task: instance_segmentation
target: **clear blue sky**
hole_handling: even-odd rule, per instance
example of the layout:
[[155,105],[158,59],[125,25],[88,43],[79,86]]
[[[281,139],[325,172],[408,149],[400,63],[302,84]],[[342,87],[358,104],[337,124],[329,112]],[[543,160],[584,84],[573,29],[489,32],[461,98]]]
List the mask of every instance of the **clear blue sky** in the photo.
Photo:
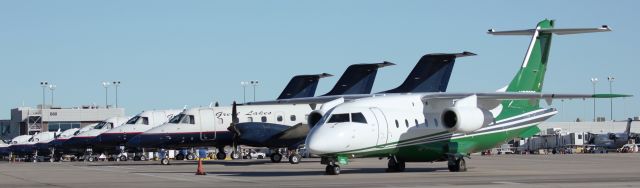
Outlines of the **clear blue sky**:
[[[34,106],[42,102],[42,93],[38,82],[45,80],[56,84],[55,104],[69,107],[87,104],[104,104],[104,90],[100,83],[104,80],[121,80],[122,84],[119,90],[120,105],[126,108],[127,114],[135,114],[143,110],[205,106],[214,101],[229,105],[233,100],[242,100],[240,81],[256,79],[263,83],[257,90],[257,100],[275,99],[293,74],[331,73],[339,76],[349,64],[390,61],[399,65],[380,70],[374,92],[392,88],[402,81],[420,57],[426,53],[471,51],[480,55],[458,60],[450,82],[449,91],[458,92],[493,91],[508,83],[520,65],[529,41],[529,37],[501,37],[486,35],[487,29],[529,29],[543,18],[556,19],[556,27],[596,27],[607,23],[615,32],[554,37],[544,91],[560,93],[591,93],[590,77],[598,77],[601,81],[597,86],[597,92],[608,92],[607,76],[612,75],[617,78],[613,85],[614,92],[640,95],[637,57],[640,27],[639,1],[492,1],[488,2],[468,1],[244,1],[219,2],[211,1],[0,1],[0,118],[9,118],[10,109],[21,105]],[[554,120],[592,119],[592,101],[574,100],[554,103],[561,111]],[[638,97],[615,100],[615,119],[640,115]],[[328,91],[339,77],[321,80],[317,95]],[[598,101],[598,115],[609,117],[609,101]],[[113,89],[109,89],[111,102],[114,97]]]

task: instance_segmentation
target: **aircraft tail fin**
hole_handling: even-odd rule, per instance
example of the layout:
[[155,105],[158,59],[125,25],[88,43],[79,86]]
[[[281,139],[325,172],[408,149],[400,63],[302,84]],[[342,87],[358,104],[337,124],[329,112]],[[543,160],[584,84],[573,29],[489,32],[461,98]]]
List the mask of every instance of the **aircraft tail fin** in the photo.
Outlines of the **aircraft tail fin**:
[[[554,29],[554,20],[548,20],[546,19],[539,22],[535,29],[507,31],[497,31],[490,29],[488,33],[494,35],[522,35],[533,36],[527,50],[524,60],[519,70],[506,89],[507,92],[541,92],[543,86],[552,39],[552,34],[562,35],[612,31],[606,24],[599,28]],[[508,108],[521,109],[521,113],[539,108],[539,100],[532,101],[520,100],[518,101],[504,101],[503,104]]]
[[340,95],[349,94],[369,94],[373,86],[378,69],[383,67],[395,65],[394,63],[384,61],[383,63],[361,64],[356,64],[349,66],[335,85],[329,92],[323,95],[324,96]]
[[318,85],[319,79],[327,77],[334,76],[325,72],[321,74],[311,75],[298,75],[293,77],[290,81],[277,99],[286,99],[306,97],[313,97]]
[[396,88],[382,92],[380,93],[395,93],[418,92],[444,92],[446,91],[456,58],[477,55],[473,53],[464,51],[463,53],[448,53],[428,54],[423,56],[418,62],[402,84]]

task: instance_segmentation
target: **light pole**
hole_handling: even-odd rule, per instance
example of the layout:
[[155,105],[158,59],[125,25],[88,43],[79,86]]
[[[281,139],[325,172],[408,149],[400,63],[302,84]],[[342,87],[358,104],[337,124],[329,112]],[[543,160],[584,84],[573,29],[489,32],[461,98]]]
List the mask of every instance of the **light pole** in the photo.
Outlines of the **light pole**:
[[[614,82],[615,78],[611,76],[610,76],[608,77],[607,78],[607,79],[609,83],[609,91],[611,95],[612,93],[612,83]],[[610,120],[613,121],[613,101],[612,103],[613,98],[610,98]]]
[[256,99],[256,86],[260,85],[259,84],[259,81],[255,80],[251,81],[250,82],[250,83],[253,87],[253,100],[255,103]]
[[55,90],[57,86],[52,84],[49,85],[49,89],[51,92],[51,105],[53,108],[54,102],[54,90]]
[[115,95],[116,108],[118,108],[118,88],[121,83],[120,81],[113,81],[112,83],[115,87],[116,97]]
[[[50,84],[46,81],[42,81],[41,83],[40,81],[40,84],[42,88],[42,94],[43,98],[42,101],[43,101],[41,106],[41,110],[43,110],[45,105],[45,90],[49,85]],[[41,112],[42,114],[42,111]]]
[[102,84],[105,89],[105,108],[108,108],[108,88],[110,84],[110,82],[103,81]]
[[243,103],[246,103],[246,88],[249,84],[249,82],[247,81],[241,81],[241,83],[240,83],[243,88]]
[[[596,98],[593,98],[593,120],[595,123],[596,119]],[[591,78],[591,80],[593,88],[593,93],[595,96],[595,92],[596,84],[598,82],[598,78]]]

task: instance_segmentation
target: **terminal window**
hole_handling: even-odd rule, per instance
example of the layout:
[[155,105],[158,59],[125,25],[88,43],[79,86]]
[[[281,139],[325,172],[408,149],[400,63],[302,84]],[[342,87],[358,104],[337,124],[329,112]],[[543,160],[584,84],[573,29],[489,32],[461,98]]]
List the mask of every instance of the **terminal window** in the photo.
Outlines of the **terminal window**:
[[48,131],[58,131],[58,129],[61,131],[63,131],[74,128],[80,128],[80,123],[78,122],[49,122],[48,125]]

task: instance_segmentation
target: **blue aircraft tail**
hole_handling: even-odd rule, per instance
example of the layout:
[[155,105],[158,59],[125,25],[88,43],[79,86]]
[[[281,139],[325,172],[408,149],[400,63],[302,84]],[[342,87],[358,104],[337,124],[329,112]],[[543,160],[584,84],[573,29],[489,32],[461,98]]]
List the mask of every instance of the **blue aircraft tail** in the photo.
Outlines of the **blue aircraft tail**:
[[355,64],[348,67],[339,80],[335,85],[332,90],[322,96],[342,95],[349,94],[369,94],[373,86],[378,69],[384,67],[394,65],[393,63],[384,61],[386,62],[381,63],[363,64]]
[[380,93],[397,93],[420,92],[445,92],[452,72],[455,59],[459,57],[472,56],[477,54],[469,52],[459,53],[447,54],[443,53],[439,54],[428,54],[423,56],[416,65],[409,75],[401,85],[396,88],[382,92]]
[[321,78],[333,76],[333,75],[326,73],[314,75],[298,75],[293,77],[290,81],[277,99],[286,99],[306,97],[314,97],[315,93],[318,83]]

